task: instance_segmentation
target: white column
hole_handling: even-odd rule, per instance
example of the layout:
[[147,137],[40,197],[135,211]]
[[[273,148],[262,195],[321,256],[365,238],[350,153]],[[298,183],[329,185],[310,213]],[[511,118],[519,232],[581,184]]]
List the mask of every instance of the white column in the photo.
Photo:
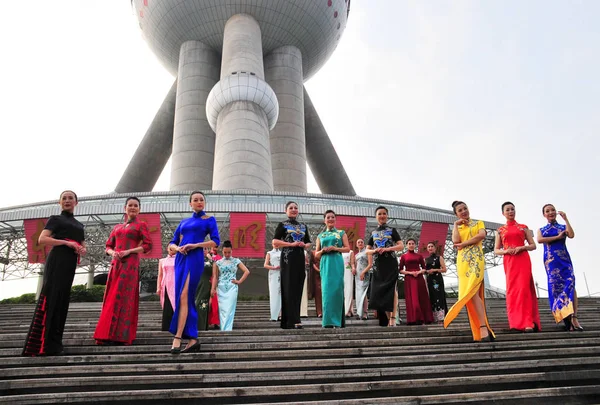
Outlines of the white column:
[[91,289],[92,288],[94,283],[95,265],[91,264],[89,265],[88,276],[87,285],[87,289]]
[[216,190],[226,190],[241,189],[273,191],[273,185],[269,132],[276,122],[279,108],[275,94],[264,80],[262,47],[260,27],[254,18],[245,14],[240,14],[230,17],[225,26],[222,59],[221,79],[210,92],[206,107],[209,123],[216,133],[214,168],[212,188]]
[[206,45],[198,41],[188,41],[183,43],[180,49],[175,108],[171,170],[171,177],[170,190],[179,190],[211,189],[212,184],[215,141],[215,136],[208,123],[206,115],[206,104],[207,96],[219,77],[220,63],[218,54]]
[[40,267],[38,281],[36,291],[36,300],[39,299],[40,294],[43,286],[43,280],[45,269],[45,264],[41,264]]
[[302,57],[300,50],[293,46],[284,46],[276,49],[266,56],[264,63],[266,80],[273,89],[279,102],[279,114],[277,123],[270,134],[270,141],[274,187],[275,191],[307,192],[306,156],[303,84]]

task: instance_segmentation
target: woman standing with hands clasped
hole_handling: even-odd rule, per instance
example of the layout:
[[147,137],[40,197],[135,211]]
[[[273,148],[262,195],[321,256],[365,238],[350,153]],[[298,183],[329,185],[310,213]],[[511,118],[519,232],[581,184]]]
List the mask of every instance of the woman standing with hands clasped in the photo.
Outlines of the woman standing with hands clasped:
[[[566,238],[574,238],[575,234],[565,212],[556,210],[552,204],[547,204],[542,207],[543,216],[549,221],[547,225],[538,230],[537,242],[544,245],[544,262],[548,278],[548,291],[550,306],[556,322],[563,321],[567,331],[584,331],[579,323],[577,318],[578,302],[575,287],[575,277],[572,262],[566,246]],[[564,226],[557,222],[557,212],[565,222]]]
[[[170,244],[176,247],[178,251],[175,261],[175,309],[169,331],[175,335],[171,349],[171,354],[199,351],[201,346],[198,341],[197,314],[195,302],[196,289],[204,269],[204,247],[212,248],[219,245],[220,241],[217,225],[215,218],[207,215],[204,211],[206,200],[204,194],[200,191],[193,191],[190,196],[190,205],[194,212],[192,217],[182,220],[175,232]],[[186,349],[181,350],[181,338],[188,338]],[[205,237],[210,234],[210,240],[205,242]]]
[[392,327],[396,325],[396,312],[398,308],[398,296],[397,292],[398,270],[398,263],[396,252],[403,250],[404,246],[396,229],[387,225],[388,213],[387,207],[380,206],[376,208],[375,213],[379,226],[372,232],[368,242],[367,253],[373,255],[373,271],[369,301],[369,308],[377,311],[377,316],[380,326],[387,326]]
[[67,190],[60,193],[59,202],[62,211],[60,215],[54,215],[49,218],[37,241],[42,247],[51,246],[51,250],[47,256],[43,276],[43,284],[22,354],[24,356],[48,356],[59,355],[63,353],[62,337],[69,307],[71,289],[76,269],[80,256],[86,254],[86,248],[84,240],[84,226],[73,217],[74,210],[78,203],[77,195],[73,191]]
[[538,305],[532,271],[531,261],[528,252],[537,249],[532,234],[527,226],[516,222],[515,217],[515,205],[510,202],[504,202],[502,206],[502,212],[506,219],[507,223],[496,231],[494,254],[503,256],[503,262],[506,278],[506,305],[509,328],[526,332],[533,332],[541,329]]
[[272,243],[274,248],[281,249],[281,260],[280,264],[281,268],[281,294],[282,304],[281,329],[301,329],[300,310],[302,296],[305,277],[305,250],[310,248],[311,242],[308,227],[303,223],[296,221],[299,213],[298,203],[290,201],[285,204],[285,211],[288,219],[279,223],[275,231]]
[[128,197],[125,203],[125,223],[117,224],[113,229],[106,243],[106,253],[112,257],[111,266],[108,276],[102,308],[94,336],[97,345],[116,345],[120,344],[131,345],[135,339],[137,330],[139,303],[139,254],[149,252],[152,248],[152,243],[146,222],[137,219],[140,209],[140,200],[136,197]]
[[415,253],[416,241],[411,238],[407,240],[407,247],[408,251],[401,256],[399,266],[400,273],[404,275],[404,286],[407,320],[407,325],[413,325],[428,324],[433,322],[433,316],[425,282],[423,275],[426,272],[425,267],[425,262],[422,255]]
[[336,213],[332,210],[327,210],[324,215],[325,231],[319,234],[316,242],[315,255],[320,262],[321,287],[322,291],[322,306],[323,312],[322,325],[324,328],[339,327],[345,327],[344,277],[345,265],[341,254],[350,251],[348,237],[344,231],[335,229],[336,219]]
[[471,219],[467,205],[461,201],[453,201],[452,207],[458,219],[454,224],[452,234],[452,239],[454,246],[458,250],[457,259],[457,271],[459,286],[459,292],[458,301],[449,310],[444,321],[444,327],[447,328],[460,312],[466,305],[472,334],[474,341],[494,340],[495,336],[488,322],[485,306],[485,293],[484,278],[485,264],[482,243],[486,237],[485,224],[481,221],[475,221]]

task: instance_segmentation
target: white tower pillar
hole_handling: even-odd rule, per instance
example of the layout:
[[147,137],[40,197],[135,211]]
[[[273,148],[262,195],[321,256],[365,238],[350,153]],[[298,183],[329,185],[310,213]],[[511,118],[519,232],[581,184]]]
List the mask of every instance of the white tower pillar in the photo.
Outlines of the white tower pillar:
[[180,49],[174,122],[170,190],[181,190],[211,189],[212,184],[215,141],[215,136],[208,123],[206,115],[206,101],[210,90],[218,80],[220,63],[218,54],[200,41],[188,41],[183,43]]
[[303,85],[302,56],[300,50],[293,46],[283,46],[272,51],[264,60],[266,80],[273,89],[277,97],[280,109],[277,123],[270,134],[270,141],[274,187],[275,191],[307,192],[305,129]]
[[231,17],[225,25],[222,57],[221,80],[213,88],[208,97],[206,111],[209,123],[216,134],[213,181],[212,188],[217,190],[246,189],[272,191],[273,187],[269,131],[276,123],[279,108],[275,94],[264,80],[263,58],[260,26],[252,16],[244,14],[238,14]]

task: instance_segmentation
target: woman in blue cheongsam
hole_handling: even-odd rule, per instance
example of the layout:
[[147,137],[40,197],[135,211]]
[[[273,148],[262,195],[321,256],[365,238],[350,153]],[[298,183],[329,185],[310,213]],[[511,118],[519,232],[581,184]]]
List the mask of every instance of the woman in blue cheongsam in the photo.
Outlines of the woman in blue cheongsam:
[[[553,204],[545,204],[542,209],[543,214],[549,223],[538,230],[537,242],[544,245],[544,263],[548,278],[548,293],[550,306],[556,322],[563,321],[567,330],[584,331],[577,319],[577,295],[575,289],[575,277],[571,259],[566,246],[566,238],[574,238],[574,232],[565,213],[561,211],[557,212]],[[558,213],[566,223],[560,225],[556,220]]]

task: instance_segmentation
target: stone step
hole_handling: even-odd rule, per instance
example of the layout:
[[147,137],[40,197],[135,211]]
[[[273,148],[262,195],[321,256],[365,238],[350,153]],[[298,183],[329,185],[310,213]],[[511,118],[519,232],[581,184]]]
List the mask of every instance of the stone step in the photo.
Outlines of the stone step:
[[396,366],[338,369],[333,373],[329,370],[318,370],[308,373],[304,370],[292,371],[280,371],[276,374],[269,372],[227,372],[223,369],[211,373],[203,370],[181,374],[177,367],[173,367],[169,370],[154,371],[137,375],[134,380],[114,378],[117,373],[103,373],[102,375],[86,377],[50,377],[35,379],[19,379],[0,381],[0,394],[7,395],[48,392],[62,390],[74,391],[84,388],[88,390],[110,390],[155,387],[158,381],[162,386],[199,387],[217,384],[222,385],[224,381],[231,385],[239,386],[247,384],[289,384],[315,382],[354,381],[374,381],[383,379],[426,378],[435,379],[456,376],[470,376],[531,372],[553,371],[559,368],[564,371],[569,370],[599,370],[599,357],[580,359],[573,358],[563,359],[543,359],[531,362],[522,360],[501,362],[492,361],[484,364],[462,364],[441,366],[418,366],[407,369]]
[[307,397],[318,395],[320,399],[332,399],[353,398],[358,393],[368,392],[371,397],[397,395],[434,395],[479,392],[493,390],[511,390],[523,388],[532,383],[550,388],[558,381],[566,385],[573,381],[580,385],[595,385],[600,379],[600,370],[573,370],[565,371],[519,373],[504,375],[480,375],[475,378],[470,376],[450,377],[433,381],[429,378],[418,379],[389,380],[281,385],[254,385],[241,388],[229,387],[208,387],[179,389],[166,386],[157,389],[72,392],[61,392],[41,394],[7,395],[0,398],[0,403],[16,404],[33,403],[52,403],[65,402],[74,403],[104,401],[112,401],[126,403],[145,401],[159,401],[193,399],[197,401],[203,399],[212,403],[239,403],[240,399],[253,401],[269,399],[276,400]]
[[[138,336],[133,346],[95,346],[92,336],[101,306],[97,303],[72,304],[64,336],[65,356],[25,358],[19,357],[34,305],[15,306],[11,311],[0,305],[0,403],[162,403],[166,402],[232,404],[237,403],[315,403],[338,404],[397,403],[540,403],[593,403],[600,393],[600,321],[597,316],[600,300],[581,299],[579,317],[586,331],[567,333],[555,324],[549,311],[542,310],[542,332],[527,334],[508,330],[504,300],[487,300],[489,319],[498,336],[494,343],[473,343],[465,311],[447,330],[438,325],[379,327],[376,320],[364,321],[349,319],[345,329],[322,329],[318,317],[303,319],[304,330],[280,330],[278,323],[267,321],[268,302],[239,302],[233,332],[207,331],[200,334],[202,352],[175,356],[168,353],[172,338],[169,333],[159,331],[161,312],[158,302],[141,302]],[[547,301],[540,299],[540,309],[547,308]]]

